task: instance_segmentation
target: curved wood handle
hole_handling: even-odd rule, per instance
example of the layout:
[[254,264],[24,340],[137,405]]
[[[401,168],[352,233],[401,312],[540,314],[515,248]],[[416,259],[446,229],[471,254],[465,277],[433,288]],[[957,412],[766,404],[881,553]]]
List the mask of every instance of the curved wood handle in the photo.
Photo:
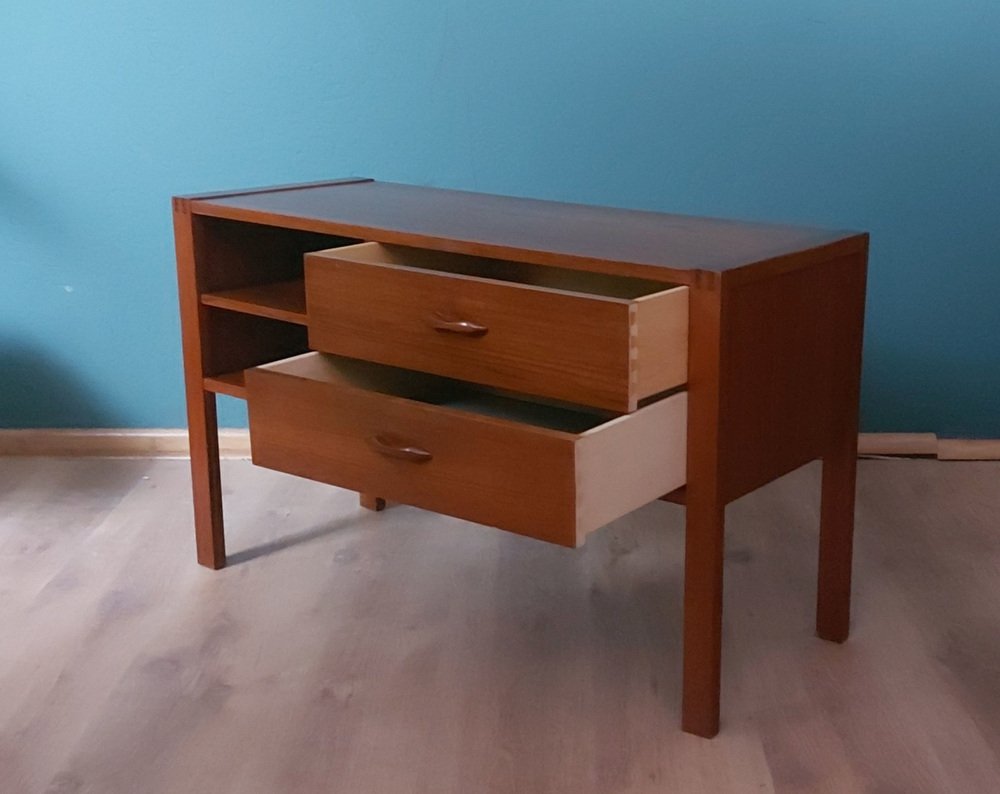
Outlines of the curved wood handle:
[[385,456],[417,463],[424,463],[430,461],[433,457],[430,452],[420,447],[412,445],[395,436],[384,434],[378,434],[369,438],[369,442],[375,451]]
[[445,333],[450,333],[470,337],[480,337],[485,335],[488,331],[487,327],[470,321],[462,320],[450,320],[438,315],[434,315],[431,320],[431,326],[436,330]]

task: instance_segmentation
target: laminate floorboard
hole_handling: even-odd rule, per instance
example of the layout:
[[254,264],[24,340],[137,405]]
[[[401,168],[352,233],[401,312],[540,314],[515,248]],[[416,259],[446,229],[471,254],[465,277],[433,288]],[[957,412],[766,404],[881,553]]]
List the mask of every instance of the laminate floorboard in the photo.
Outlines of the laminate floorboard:
[[864,460],[860,465],[852,637],[841,647],[813,637],[819,465],[806,467],[730,505],[728,518],[722,733],[709,742],[679,731],[683,507],[652,503],[591,536],[582,550],[568,550],[399,505],[378,513],[360,509],[356,494],[252,467],[246,461],[223,461],[230,566],[216,573],[196,566],[185,460],[0,458],[0,794],[297,794],[489,794],[781,792],[976,794],[1000,791],[1000,463]]

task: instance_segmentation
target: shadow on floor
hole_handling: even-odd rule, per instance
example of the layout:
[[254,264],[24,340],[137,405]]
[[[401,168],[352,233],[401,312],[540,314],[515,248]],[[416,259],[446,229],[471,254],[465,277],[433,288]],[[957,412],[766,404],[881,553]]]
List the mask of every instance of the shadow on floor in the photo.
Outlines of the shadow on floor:
[[291,547],[315,541],[349,527],[356,527],[365,516],[359,517],[355,512],[344,516],[338,520],[320,525],[312,528],[278,538],[250,548],[227,554],[226,559],[226,568],[285,550]]

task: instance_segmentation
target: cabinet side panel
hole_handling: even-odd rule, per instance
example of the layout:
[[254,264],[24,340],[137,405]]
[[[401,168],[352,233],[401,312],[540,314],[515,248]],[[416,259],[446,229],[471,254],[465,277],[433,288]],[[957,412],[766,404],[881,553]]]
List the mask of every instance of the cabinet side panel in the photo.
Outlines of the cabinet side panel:
[[[322,256],[306,257],[306,292],[310,348],[407,368],[520,392],[613,410],[628,410],[629,345],[628,303],[434,272],[426,272],[388,265],[369,265]],[[468,321],[488,330],[476,337],[442,332],[434,327],[435,318]]]
[[723,359],[722,428],[724,495],[730,501],[826,453],[842,428],[838,417],[857,403],[867,254],[839,258],[776,276],[740,284],[726,290],[723,326],[727,342]]

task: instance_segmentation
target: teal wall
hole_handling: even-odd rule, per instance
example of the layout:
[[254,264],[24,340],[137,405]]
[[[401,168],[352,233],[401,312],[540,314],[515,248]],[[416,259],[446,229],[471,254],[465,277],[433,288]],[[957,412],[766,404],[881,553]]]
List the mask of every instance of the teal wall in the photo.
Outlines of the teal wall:
[[[993,0],[934,2],[683,0],[678,2],[407,0],[139,3],[122,0],[3,0],[0,23],[0,426],[181,426],[184,421],[169,202],[171,194],[357,174],[389,180],[622,206],[865,229],[873,233],[863,404],[864,428],[1000,438],[1000,4]],[[240,406],[227,399],[223,417],[229,425],[243,422]]]

